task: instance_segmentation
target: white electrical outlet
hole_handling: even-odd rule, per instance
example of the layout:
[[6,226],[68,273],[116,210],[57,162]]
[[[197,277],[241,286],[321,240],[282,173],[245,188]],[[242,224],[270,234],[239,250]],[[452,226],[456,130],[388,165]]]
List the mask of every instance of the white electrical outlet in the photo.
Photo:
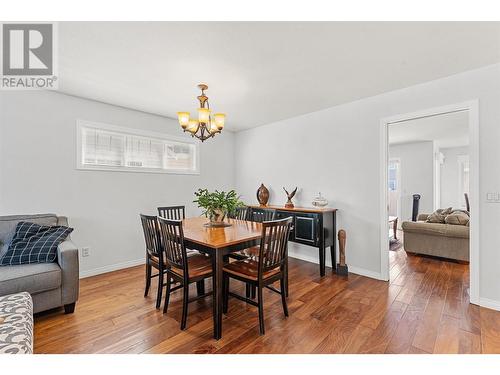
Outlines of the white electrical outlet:
[[500,203],[500,193],[496,192],[488,192],[486,197],[486,201],[489,203]]
[[90,256],[90,248],[88,247],[84,247],[81,249],[81,253],[82,257],[86,257]]

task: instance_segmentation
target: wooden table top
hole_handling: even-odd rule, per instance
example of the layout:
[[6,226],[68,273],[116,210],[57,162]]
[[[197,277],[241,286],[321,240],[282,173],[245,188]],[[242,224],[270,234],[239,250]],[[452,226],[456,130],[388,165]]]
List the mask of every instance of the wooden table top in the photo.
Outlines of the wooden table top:
[[268,205],[264,206],[256,205],[248,205],[248,207],[254,208],[258,208],[271,209],[285,211],[298,212],[315,213],[334,212],[338,210],[336,208],[326,207],[299,207],[289,208],[282,206]]
[[194,217],[192,218],[187,218],[183,220],[183,229],[185,239],[194,242],[216,249],[260,238],[262,233],[262,227],[261,223],[242,220],[230,219],[225,219],[225,221],[233,225],[225,227],[207,227],[203,225],[210,221],[204,217]]

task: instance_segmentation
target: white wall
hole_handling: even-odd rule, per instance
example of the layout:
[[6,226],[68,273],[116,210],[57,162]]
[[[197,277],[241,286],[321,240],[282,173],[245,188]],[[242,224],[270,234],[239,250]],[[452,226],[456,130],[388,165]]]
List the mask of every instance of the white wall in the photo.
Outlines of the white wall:
[[91,257],[80,258],[81,273],[85,275],[144,261],[144,243],[138,213],[156,214],[156,207],[162,205],[186,204],[189,216],[200,212],[192,203],[194,191],[199,187],[216,188],[232,188],[234,179],[233,150],[233,133],[227,131],[215,138],[200,145],[201,153],[201,175],[184,175],[75,170],[76,119],[82,119],[182,136],[177,121],[166,118],[52,92],[30,91],[7,92],[3,91],[0,96],[0,215],[12,214],[52,212],[69,217],[70,225],[75,228],[72,238],[80,247],[89,246],[91,250]]
[[[389,146],[389,158],[396,158],[400,160],[401,199],[401,216],[399,223],[412,219],[413,194],[420,194],[421,196],[419,203],[419,213],[429,213],[433,211],[434,204],[433,200],[434,190],[433,178],[434,172],[434,145],[432,141],[418,142],[394,145]],[[404,126],[404,123],[396,125],[391,125],[389,129],[389,133],[393,126]]]
[[468,147],[455,147],[451,148],[441,148],[440,151],[444,156],[444,162],[441,166],[441,206],[444,207],[463,208],[465,203],[464,198],[459,192],[460,189],[459,184],[459,175],[458,156],[469,154]]
[[[500,131],[500,64],[491,66],[353,102],[241,132],[236,134],[236,181],[238,190],[243,194],[248,202],[255,202],[254,193],[262,181],[271,188],[271,203],[281,204],[285,202],[281,186],[300,187],[296,202],[307,206],[317,192],[321,191],[333,207],[339,208],[339,227],[347,230],[347,261],[351,270],[373,275],[380,275],[380,194],[380,119],[391,116],[475,99],[479,99],[480,187],[479,207],[480,233],[480,298],[500,307],[500,253],[498,249],[500,234],[497,227],[500,220],[500,205],[487,204],[484,199],[487,191],[500,191],[500,149],[499,145]],[[317,253],[311,248],[294,245],[289,253],[301,256],[310,256],[317,259]]]

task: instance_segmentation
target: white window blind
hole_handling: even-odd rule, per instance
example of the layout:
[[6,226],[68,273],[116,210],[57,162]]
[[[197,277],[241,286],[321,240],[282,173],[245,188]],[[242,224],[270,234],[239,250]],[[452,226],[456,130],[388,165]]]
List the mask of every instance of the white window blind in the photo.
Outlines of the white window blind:
[[192,142],[182,140],[161,134],[145,132],[140,130],[117,127],[116,126],[79,121],[77,128],[77,156],[79,169],[115,170],[149,172],[182,173],[198,173],[198,145]]

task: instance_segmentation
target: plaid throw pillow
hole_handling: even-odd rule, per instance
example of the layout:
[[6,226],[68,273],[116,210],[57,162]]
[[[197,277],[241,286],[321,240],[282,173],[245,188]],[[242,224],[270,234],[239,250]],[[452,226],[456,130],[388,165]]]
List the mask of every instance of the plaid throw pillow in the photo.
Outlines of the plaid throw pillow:
[[26,222],[19,222],[16,227],[14,238],[10,244],[6,253],[0,261],[0,265],[16,265],[36,263],[47,263],[54,262],[57,257],[57,248],[60,243],[64,241],[69,234],[73,231],[73,228],[62,226],[42,226],[34,223]]

